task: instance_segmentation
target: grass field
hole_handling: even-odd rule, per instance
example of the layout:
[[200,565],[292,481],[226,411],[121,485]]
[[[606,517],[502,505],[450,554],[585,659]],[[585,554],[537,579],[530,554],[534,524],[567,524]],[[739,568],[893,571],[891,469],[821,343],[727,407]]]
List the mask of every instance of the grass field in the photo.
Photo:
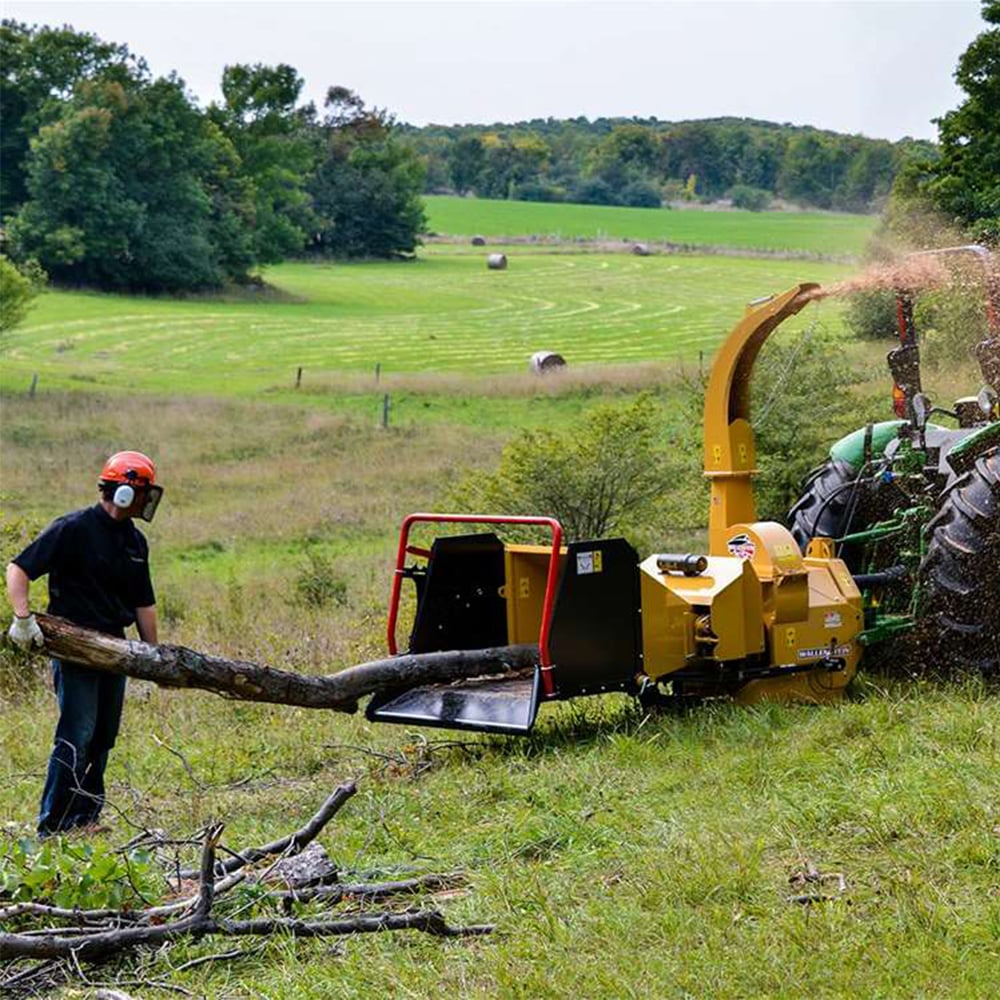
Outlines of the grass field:
[[[700,350],[710,351],[738,318],[745,302],[807,280],[833,282],[850,272],[842,265],[717,257],[635,257],[619,254],[557,254],[513,251],[507,272],[488,272],[482,256],[427,251],[417,262],[355,265],[286,264],[268,270],[267,279],[281,294],[265,301],[169,300],[63,292],[46,293],[25,324],[10,335],[0,383],[5,390],[25,386],[36,372],[44,385],[169,392],[238,393],[287,390],[299,366],[305,368],[305,386],[340,375],[370,375],[378,363],[383,373],[427,372],[486,374],[525,371],[530,354],[541,349],[561,352],[572,367],[670,360],[696,361]],[[839,307],[828,303],[816,309],[836,329]]]
[[470,237],[476,233],[494,239],[509,236],[533,235],[571,240],[576,238],[638,241],[793,252],[841,257],[859,257],[878,222],[877,217],[838,213],[675,210],[537,203],[438,196],[425,197],[429,230],[437,234]]
[[[534,735],[521,741],[371,725],[360,717],[227,701],[204,693],[130,687],[123,731],[111,756],[107,844],[122,844],[139,824],[186,836],[213,818],[227,821],[226,844],[245,847],[287,833],[309,816],[338,782],[358,777],[361,791],[320,839],[346,874],[465,870],[468,891],[424,900],[456,923],[496,922],[496,935],[447,942],[414,935],[367,935],[334,943],[277,938],[225,960],[178,966],[235,948],[210,938],[86,973],[147,1000],[189,995],[211,998],[588,998],[987,998],[1000,992],[1000,772],[1000,704],[989,690],[886,677],[872,657],[849,699],[838,708],[706,706],[682,715],[645,715],[620,695],[545,708]],[[10,340],[0,377],[0,540],[4,562],[52,517],[92,501],[94,475],[108,452],[141,447],[159,461],[167,494],[148,535],[164,641],[305,672],[326,673],[383,654],[386,599],[399,520],[409,511],[436,507],[467,471],[494,468],[502,445],[521,426],[566,425],[596,404],[652,389],[674,445],[698,450],[697,426],[681,434],[691,398],[678,364],[690,373],[753,298],[804,280],[835,281],[844,266],[771,260],[549,253],[512,248],[510,271],[490,274],[472,248],[432,247],[415,264],[275,267],[267,278],[281,292],[267,301],[131,299],[63,292],[49,294]],[[32,827],[56,714],[43,670],[0,650],[0,851]],[[884,406],[883,347],[844,342],[835,302],[799,317],[830,335],[829,350],[858,364],[857,424]],[[809,867],[844,876],[846,891],[808,906],[789,901]],[[540,348],[562,351],[571,363],[569,377],[541,382],[524,372],[527,355]],[[342,582],[347,601],[304,602],[303,583]],[[967,390],[971,373],[960,366],[942,373],[950,397]],[[376,427],[382,389],[392,390],[392,427]],[[674,524],[649,526],[656,545],[670,548]],[[95,988],[76,985],[59,996],[90,1000]],[[35,372],[41,375],[35,399],[24,392]],[[299,365],[306,369],[301,391],[291,389]],[[686,525],[708,519],[700,504]]]

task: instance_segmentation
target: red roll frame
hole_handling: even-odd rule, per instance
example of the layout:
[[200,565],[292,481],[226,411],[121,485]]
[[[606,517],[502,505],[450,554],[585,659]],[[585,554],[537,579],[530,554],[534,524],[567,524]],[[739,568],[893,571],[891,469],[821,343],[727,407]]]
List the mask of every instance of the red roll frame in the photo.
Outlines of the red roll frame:
[[[543,602],[539,644],[542,687],[547,697],[553,696],[555,691],[548,645],[556,587],[558,583],[558,559],[562,544],[563,530],[559,521],[553,517],[420,513],[413,513],[404,518],[401,528],[390,598],[387,628],[387,645],[391,655],[397,655],[396,630],[403,575],[411,527],[417,523],[505,524],[550,527],[552,534],[552,547]],[[425,554],[427,550],[420,550],[418,554]]]

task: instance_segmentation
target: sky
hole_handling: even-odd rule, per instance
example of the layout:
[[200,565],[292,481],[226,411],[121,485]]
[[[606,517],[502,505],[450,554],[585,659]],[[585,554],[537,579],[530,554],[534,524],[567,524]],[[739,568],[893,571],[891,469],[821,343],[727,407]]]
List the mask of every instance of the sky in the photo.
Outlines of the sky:
[[551,117],[654,117],[669,121],[734,115],[884,138],[937,138],[933,121],[963,99],[952,77],[960,54],[984,27],[978,0],[663,0],[645,2],[488,0],[383,2],[241,0],[237,2],[132,0],[127,2],[2,0],[2,16],[34,24],[65,24],[129,46],[158,75],[176,71],[202,105],[218,99],[222,67],[234,63],[290,63],[305,80],[304,97],[321,105],[328,85],[346,85],[365,100],[412,124],[492,123]]

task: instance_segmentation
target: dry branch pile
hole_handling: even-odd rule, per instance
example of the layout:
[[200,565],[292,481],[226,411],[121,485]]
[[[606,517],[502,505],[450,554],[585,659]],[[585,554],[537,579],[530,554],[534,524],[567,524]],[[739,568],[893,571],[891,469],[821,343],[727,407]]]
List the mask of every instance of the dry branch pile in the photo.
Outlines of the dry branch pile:
[[[42,902],[17,902],[0,908],[0,927],[18,926],[16,931],[0,933],[0,960],[7,964],[7,973],[0,981],[0,993],[24,987],[40,973],[49,973],[60,964],[81,974],[80,962],[102,962],[141,947],[158,946],[183,938],[198,939],[207,936],[260,936],[281,933],[299,937],[315,937],[410,929],[447,937],[488,934],[493,928],[489,925],[452,927],[437,909],[370,909],[371,904],[455,887],[463,881],[462,873],[432,874],[386,882],[344,883],[333,866],[308,866],[305,874],[288,875],[288,858],[299,858],[333,817],[356,792],[353,780],[340,785],[300,830],[265,845],[230,853],[226,860],[218,860],[224,824],[212,823],[202,832],[199,868],[177,872],[178,891],[188,880],[197,878],[197,891],[162,905],[126,910],[65,909]],[[248,919],[237,919],[226,911],[233,889],[243,883],[254,885],[254,909],[278,911]],[[331,908],[341,903],[351,903],[351,912],[332,913]],[[272,888],[281,865],[287,866],[280,888]],[[314,912],[309,916],[293,915],[300,903]],[[263,871],[252,867],[263,862]]]

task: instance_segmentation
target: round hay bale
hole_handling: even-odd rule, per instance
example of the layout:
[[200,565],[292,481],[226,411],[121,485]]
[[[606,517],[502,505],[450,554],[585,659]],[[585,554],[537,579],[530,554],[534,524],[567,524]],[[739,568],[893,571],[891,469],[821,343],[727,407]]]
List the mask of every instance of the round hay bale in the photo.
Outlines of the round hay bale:
[[650,250],[647,244],[643,243],[634,243],[631,250],[634,255],[643,256],[650,256]]
[[473,236],[471,241],[471,245],[476,246],[486,246],[486,240],[484,236],[480,235]]
[[539,375],[548,374],[562,369],[566,367],[566,361],[560,354],[549,351],[537,351],[531,356],[529,364],[532,372]]
[[487,267],[492,270],[505,270],[508,265],[508,260],[506,255],[502,253],[493,253],[488,255],[487,260]]

